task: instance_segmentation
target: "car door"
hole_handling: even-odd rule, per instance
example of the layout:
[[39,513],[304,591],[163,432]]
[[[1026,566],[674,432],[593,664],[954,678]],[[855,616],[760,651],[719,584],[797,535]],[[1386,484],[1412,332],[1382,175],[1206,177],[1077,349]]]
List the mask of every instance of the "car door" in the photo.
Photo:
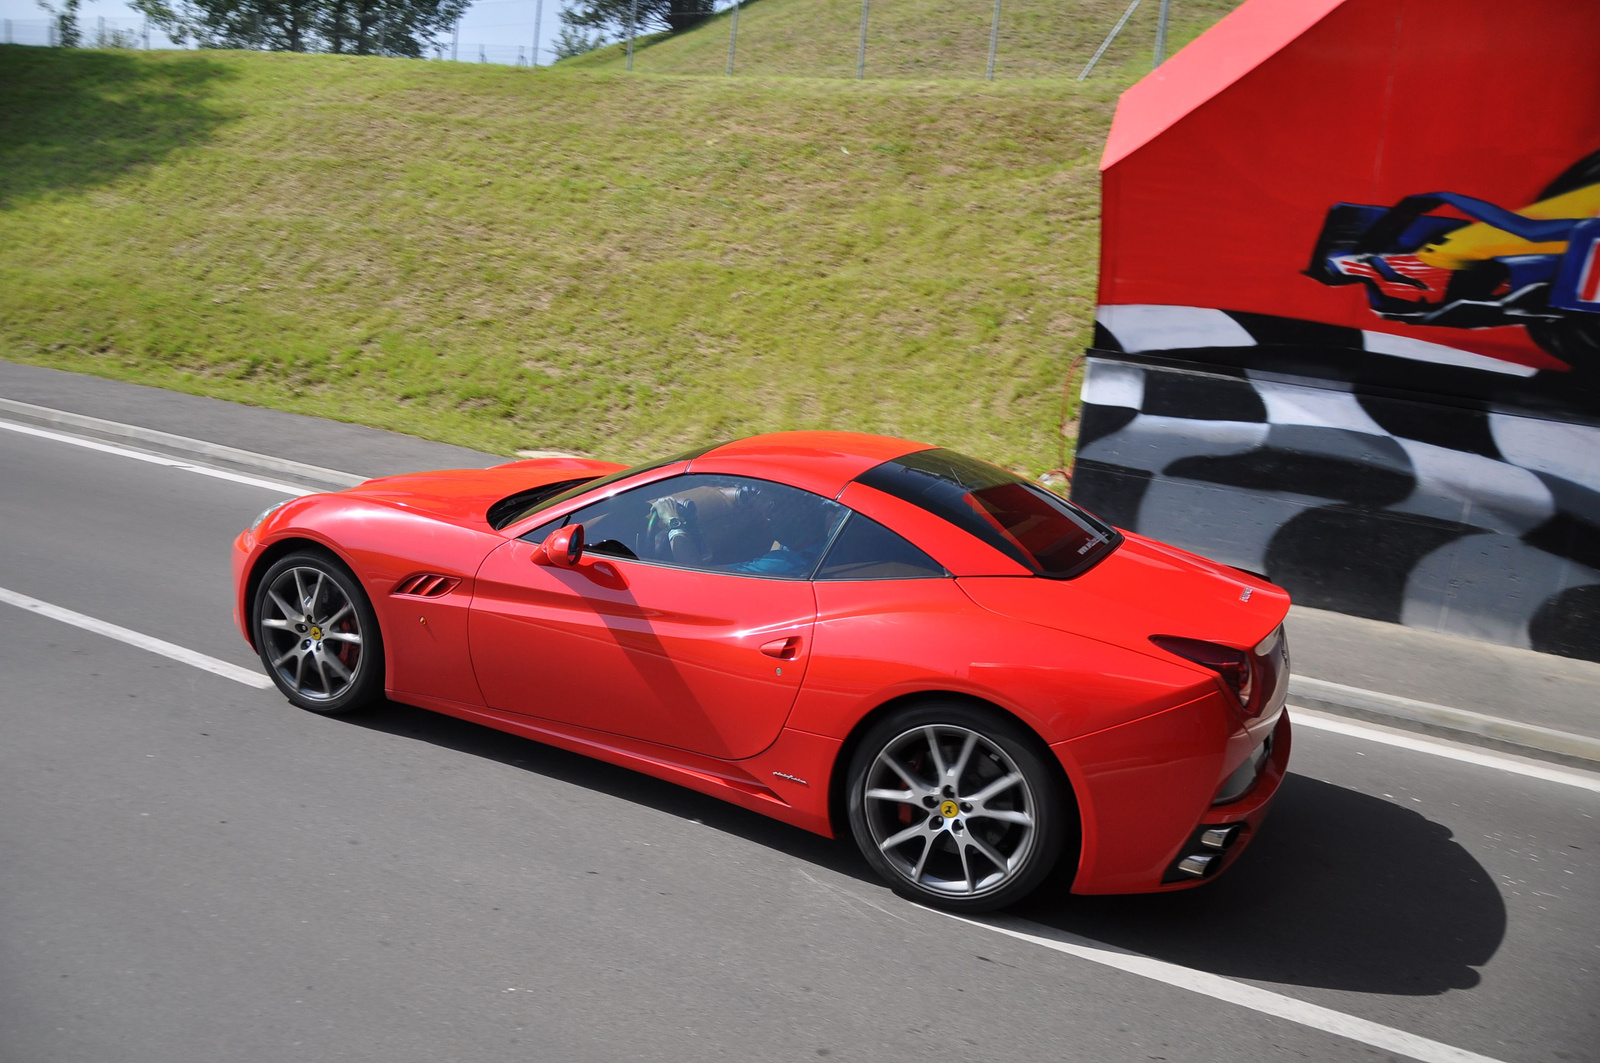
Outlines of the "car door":
[[[846,510],[829,500],[783,485],[740,477],[685,474],[624,491],[542,526],[492,552],[478,573],[469,629],[473,664],[487,702],[493,708],[730,759],[754,756],[775,740],[796,697],[809,653],[817,602],[808,576]],[[589,545],[576,568],[536,564],[543,539],[558,526],[582,522]]]

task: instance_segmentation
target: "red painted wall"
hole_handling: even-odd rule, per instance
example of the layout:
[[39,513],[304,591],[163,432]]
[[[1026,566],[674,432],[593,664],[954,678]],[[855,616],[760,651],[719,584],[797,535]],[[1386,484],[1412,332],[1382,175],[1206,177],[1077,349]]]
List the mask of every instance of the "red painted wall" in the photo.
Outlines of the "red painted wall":
[[1100,297],[1101,304],[1172,304],[1277,315],[1411,337],[1541,368],[1563,368],[1514,325],[1472,330],[1418,326],[1382,319],[1370,310],[1361,286],[1328,287],[1302,274],[1329,208],[1338,202],[1392,204],[1408,194],[1451,190],[1516,209],[1536,199],[1541,188],[1578,159],[1600,148],[1600,0],[1250,0],[1122,97],[1102,165],[1104,200]]

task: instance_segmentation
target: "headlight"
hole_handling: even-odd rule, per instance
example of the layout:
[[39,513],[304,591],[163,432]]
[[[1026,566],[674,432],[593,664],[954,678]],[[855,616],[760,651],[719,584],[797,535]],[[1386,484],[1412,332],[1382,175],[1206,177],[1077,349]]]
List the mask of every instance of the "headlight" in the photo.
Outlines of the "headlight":
[[267,517],[287,503],[291,499],[284,499],[268,507],[255,517],[250,526],[249,530],[253,533]]

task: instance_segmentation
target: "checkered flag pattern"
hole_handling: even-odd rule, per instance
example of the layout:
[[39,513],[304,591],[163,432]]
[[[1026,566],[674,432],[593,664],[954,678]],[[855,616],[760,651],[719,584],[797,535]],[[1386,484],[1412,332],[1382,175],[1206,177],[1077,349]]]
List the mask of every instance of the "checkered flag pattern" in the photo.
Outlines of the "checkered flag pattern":
[[[1073,481],[1073,499],[1113,523],[1273,579],[1303,604],[1600,661],[1600,427],[1502,410],[1481,401],[1454,405],[1394,397],[1393,390],[1245,368],[1184,367],[1112,356],[1090,357],[1083,389],[1082,425]],[[1159,334],[1162,351],[1255,345],[1260,341],[1235,316],[1209,310],[1176,340],[1169,320]],[[1119,322],[1102,307],[1100,348],[1132,354],[1153,348],[1141,345],[1142,328]],[[1481,356],[1442,349],[1410,351],[1467,370]],[[1496,363],[1505,372],[1525,376],[1533,371]]]

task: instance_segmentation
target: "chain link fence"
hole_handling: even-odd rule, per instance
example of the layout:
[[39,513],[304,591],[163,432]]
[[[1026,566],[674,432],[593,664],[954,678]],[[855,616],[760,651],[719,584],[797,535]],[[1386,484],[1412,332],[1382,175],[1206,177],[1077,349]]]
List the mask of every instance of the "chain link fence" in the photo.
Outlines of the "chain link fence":
[[[938,20],[910,18],[928,7],[885,0],[809,0],[802,14],[796,6],[776,7],[744,0],[726,0],[712,17],[691,33],[672,35],[623,26],[589,52],[567,58],[574,65],[649,73],[847,77],[1090,77],[1093,71],[1125,65],[1148,70],[1190,37],[1235,7],[1242,0],[1131,0],[1127,5],[1061,0],[950,0]],[[509,32],[494,41],[462,40],[461,30],[424,43],[423,59],[530,67],[557,62],[557,44],[539,30],[542,11],[559,0],[526,0],[529,20],[479,28],[525,29],[527,43],[509,43]],[[144,19],[82,19],[78,47],[141,49],[180,48]],[[54,19],[0,19],[0,43],[59,47],[59,28]],[[511,0],[497,0],[497,10],[523,6]]]
[[647,24],[625,14],[593,51],[569,58],[574,65],[615,68],[646,73],[863,78],[1084,78],[1111,71],[1144,73],[1237,6],[1240,0],[821,0],[776,5],[748,0],[719,0],[717,11],[692,32],[673,35],[654,32],[660,20]]
[[[78,28],[79,39],[75,47],[89,49],[194,49],[194,43],[178,44],[143,19],[102,18],[82,20]],[[426,42],[423,57],[430,60],[449,60],[529,67],[532,46],[520,44],[463,42],[457,37]],[[9,19],[0,19],[0,44],[51,47],[62,47],[61,33],[56,19]],[[546,64],[552,58],[545,49]]]
[[[101,18],[82,19],[78,27],[78,47],[89,48],[134,49],[171,48],[176,46],[169,39],[142,19]],[[0,43],[9,44],[54,47],[61,45],[59,26],[55,19],[8,19],[0,19]]]

